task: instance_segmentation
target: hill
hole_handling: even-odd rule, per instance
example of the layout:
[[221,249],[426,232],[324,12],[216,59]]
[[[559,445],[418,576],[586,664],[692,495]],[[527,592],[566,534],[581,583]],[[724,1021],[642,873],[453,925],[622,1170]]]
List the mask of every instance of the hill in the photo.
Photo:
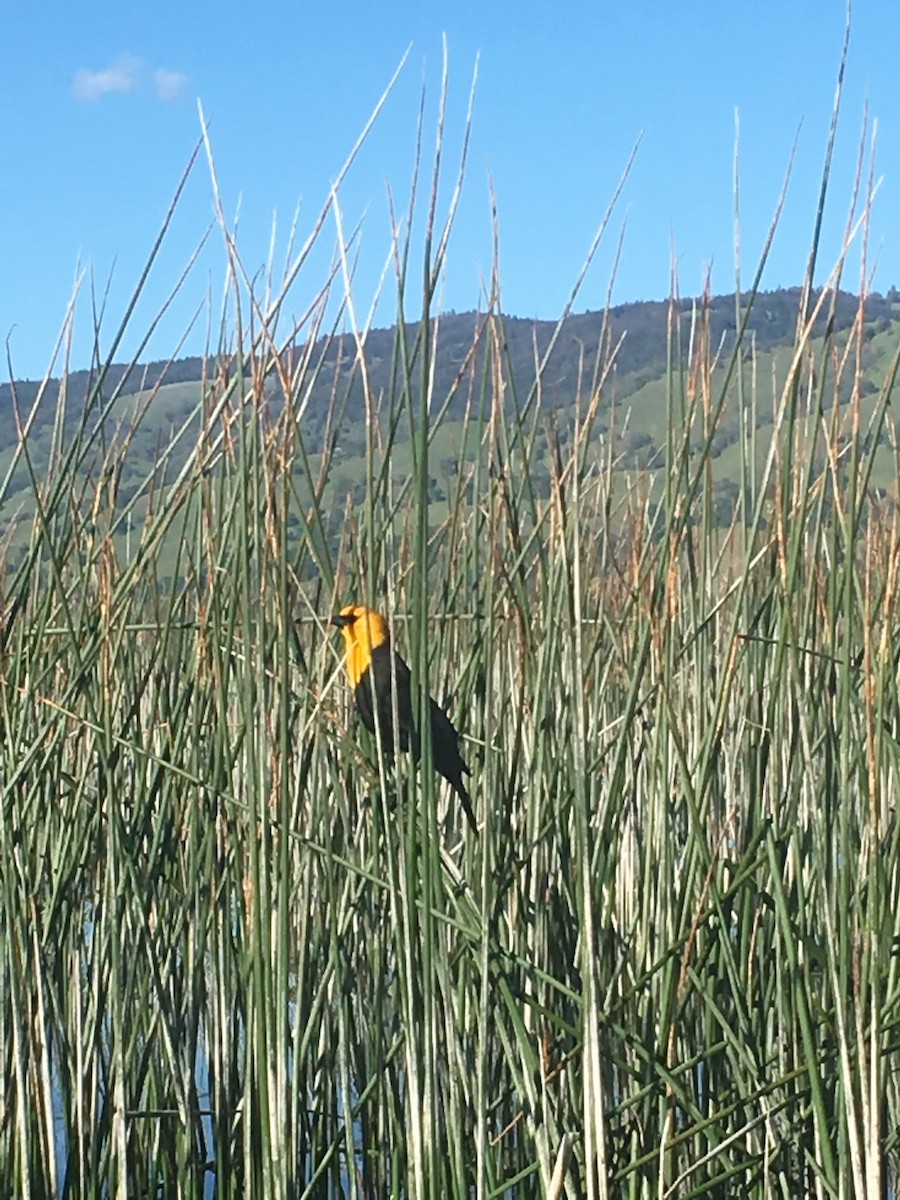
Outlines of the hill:
[[[610,309],[570,315],[563,323],[556,344],[543,373],[545,396],[553,406],[566,407],[574,401],[580,366],[589,378],[596,364],[605,321],[608,344],[618,346],[616,357],[617,392],[621,399],[666,372],[670,316],[670,301],[642,301],[618,305]],[[217,367],[217,359],[187,358],[134,365],[112,364],[106,370],[104,394],[134,395],[165,385],[197,383]],[[758,294],[748,316],[745,336],[754,340],[756,350],[762,353],[793,342],[802,290],[796,287]],[[557,323],[504,315],[505,351],[509,374],[520,392],[529,389],[535,380],[535,360],[544,358]],[[481,313],[448,313],[440,316],[435,359],[435,393],[449,394],[460,366],[473,344]],[[327,415],[338,365],[352,362],[357,348],[351,334],[319,339],[311,359],[320,364],[320,377],[310,395],[306,413],[313,424]],[[80,370],[46,383],[35,428],[53,420],[60,391],[64,385],[68,409],[75,419],[97,376],[96,370]],[[397,334],[394,327],[370,330],[366,339],[367,370],[372,388],[377,392],[389,388]],[[12,400],[15,393],[20,412],[29,412],[42,389],[39,381],[22,380],[0,385],[0,451],[16,439]],[[709,301],[711,342],[727,352],[733,347],[737,326],[734,295],[713,296]],[[886,297],[874,292],[865,299],[866,322],[881,331],[900,313],[900,295],[893,289]],[[849,328],[857,317],[860,300],[851,293],[841,291],[834,298],[834,332]],[[673,307],[685,319],[700,301],[685,298]],[[825,331],[827,305],[814,328],[814,336]]]
[[[604,459],[623,471],[646,470],[653,476],[664,466],[671,381],[668,360],[687,365],[692,322],[702,305],[710,360],[721,368],[733,351],[739,326],[733,294],[703,300],[637,302],[568,316],[562,324],[507,316],[499,319],[494,340],[481,336],[482,313],[443,313],[436,322],[433,362],[433,403],[446,409],[431,448],[431,487],[437,515],[457,473],[480,455],[477,439],[464,444],[467,407],[477,412],[485,397],[493,404],[494,377],[488,370],[489,345],[501,352],[504,402],[521,406],[534,385],[539,362],[542,414],[537,426],[550,424],[563,442],[600,366],[614,360],[606,378],[594,435],[608,439]],[[101,471],[108,444],[129,442],[117,472],[117,503],[124,504],[174,478],[196,446],[203,395],[202,383],[236,371],[234,360],[191,357],[171,362],[107,366],[100,389],[97,372],[79,371],[43,386],[27,380],[0,386],[0,478],[5,478],[0,532],[35,509],[34,488],[20,450],[13,408],[14,394],[22,417],[33,412],[28,439],[29,464],[39,482],[52,460],[82,436],[85,397],[93,397],[89,427],[99,428],[95,450],[83,460],[87,471]],[[286,353],[286,358],[311,350],[302,383],[303,416],[299,427],[310,470],[328,458],[327,491],[340,504],[349,493],[359,500],[366,488],[366,427],[362,420],[363,392],[353,336],[340,333]],[[792,288],[758,294],[746,316],[744,343],[755,381],[754,425],[771,424],[775,393],[787,370],[797,326],[802,289]],[[866,297],[861,382],[862,396],[877,394],[900,333],[900,293]],[[365,341],[366,378],[376,406],[394,393],[401,331],[395,327],[369,331]],[[711,454],[717,459],[715,489],[730,503],[737,485],[742,415],[730,400],[715,431]],[[838,345],[860,316],[859,299],[847,291],[828,296],[813,330],[813,345],[825,335],[828,321]],[[395,479],[411,464],[406,424],[390,432]],[[545,435],[534,450],[534,484],[540,492],[550,482]],[[265,381],[273,421],[285,403],[275,371]],[[849,383],[830,389],[842,402],[849,398]],[[409,324],[403,332],[410,345],[417,327]],[[146,502],[140,499],[133,518],[140,521]],[[103,423],[96,427],[101,405],[109,407]]]

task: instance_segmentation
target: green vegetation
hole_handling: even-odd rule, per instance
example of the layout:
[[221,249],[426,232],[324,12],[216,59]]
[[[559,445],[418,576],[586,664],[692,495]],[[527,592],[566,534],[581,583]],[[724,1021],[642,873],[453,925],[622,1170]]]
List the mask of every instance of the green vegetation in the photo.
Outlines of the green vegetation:
[[[539,374],[542,420],[552,420],[564,443],[575,423],[584,381],[605,368],[604,404],[593,430],[614,440],[613,469],[664,471],[668,418],[667,357],[671,319],[689,327],[697,303],[704,305],[704,320],[720,373],[726,369],[737,339],[734,295],[674,303],[639,302],[601,311],[569,315],[559,324],[502,317],[498,355],[520,395],[536,387],[536,361],[547,355]],[[333,469],[328,475],[325,495],[332,506],[365,496],[367,474],[365,429],[360,419],[367,389],[370,398],[390,396],[395,386],[397,328],[368,331],[364,338],[365,386],[353,334],[324,334],[305,348],[316,368],[305,381],[303,432],[307,447],[321,449],[328,439]],[[236,370],[230,355],[128,366],[110,364],[105,373],[104,392],[118,396],[105,422],[105,437],[129,437],[129,454],[122,459],[119,495],[126,503],[142,488],[162,446],[169,446],[174,430],[186,430],[169,455],[170,470],[183,469],[200,429],[201,398],[218,371]],[[432,394],[448,398],[447,408],[434,432],[430,497],[438,503],[435,519],[446,517],[447,476],[472,465],[479,449],[471,445],[464,463],[458,463],[472,382],[482,378],[490,360],[484,314],[453,314],[435,320]],[[808,334],[811,350],[821,356],[827,324],[832,347],[845,348],[860,318],[864,323],[863,349],[857,375],[869,415],[900,330],[900,306],[893,291],[886,297],[870,293],[861,309],[858,296],[837,290],[820,310]],[[742,297],[746,321],[741,339],[750,372],[757,376],[758,421],[771,428],[775,406],[789,370],[802,295],[800,287]],[[29,440],[32,462],[38,475],[47,470],[60,409],[60,382],[52,379],[42,384],[23,382],[0,387],[0,470],[8,466],[18,448],[14,407],[33,414]],[[96,372],[78,371],[67,376],[63,441],[76,437],[84,400],[96,385]],[[717,458],[741,439],[741,419],[733,385],[709,451]],[[22,468],[11,479],[9,511],[32,518],[35,506],[27,474]],[[546,441],[539,437],[530,467],[534,488],[548,497],[551,484]],[[278,371],[263,366],[269,415],[276,420],[287,400]],[[731,490],[739,485],[741,447],[717,464],[718,485]],[[413,464],[407,426],[395,430],[395,472],[405,477]],[[887,485],[893,472],[888,454],[876,470]],[[853,384],[846,376],[840,402],[849,402]],[[335,397],[341,397],[342,422],[335,427]],[[286,372],[297,349],[282,352]],[[722,511],[722,527],[728,528],[732,513]],[[414,328],[408,324],[403,336],[414,337]],[[409,385],[416,396],[419,382],[413,378]],[[510,395],[503,399],[511,417]]]
[[[360,331],[349,349],[347,385],[332,384],[323,424],[309,416],[309,397],[326,372],[316,320],[306,343],[278,329],[283,296],[263,311],[229,242],[236,355],[222,356],[151,456],[136,441],[152,395],[122,424],[123,386],[100,354],[75,422],[62,394],[49,423],[24,430],[1,465],[7,530],[0,702],[0,1033],[6,1088],[0,1124],[0,1193],[32,1196],[561,1196],[727,1196],[881,1196],[898,1185],[900,990],[898,591],[900,552],[892,398],[900,354],[893,318],[870,336],[864,303],[840,329],[838,291],[805,289],[773,383],[749,332],[762,304],[754,287],[736,289],[731,340],[719,345],[714,304],[669,309],[664,373],[631,393],[632,425],[616,400],[614,314],[603,314],[563,420],[542,379],[519,381],[507,352],[511,324],[490,308],[472,336],[470,366],[439,387],[434,298],[453,214],[428,226],[415,320],[409,243],[396,245],[398,321],[383,355],[389,387],[374,387]],[[429,686],[463,732],[481,833],[473,836],[439,777],[400,758],[393,775],[355,725],[330,614],[356,600],[387,614],[425,714]]]

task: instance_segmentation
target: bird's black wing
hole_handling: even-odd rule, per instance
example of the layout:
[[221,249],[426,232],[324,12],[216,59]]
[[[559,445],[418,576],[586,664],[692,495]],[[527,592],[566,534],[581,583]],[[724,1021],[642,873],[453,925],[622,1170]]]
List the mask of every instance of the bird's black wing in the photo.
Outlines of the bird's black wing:
[[[411,677],[408,665],[398,654],[394,654],[388,643],[373,649],[370,667],[364,672],[355,690],[357,708],[364,725],[374,734],[376,712],[384,751],[392,755],[394,746],[392,683],[396,678],[399,745],[401,750],[411,750],[416,761],[420,756],[420,741],[413,716]],[[460,754],[458,733],[447,714],[430,697],[430,719],[432,742],[432,765],[451,785],[459,798],[472,828],[477,830],[477,822],[463,776],[470,773]]]
[[392,753],[394,748],[393,709],[391,691],[394,677],[397,685],[397,715],[400,750],[408,750],[412,736],[414,748],[419,748],[412,716],[410,674],[408,666],[399,655],[393,655],[393,672],[390,646],[385,644],[373,649],[370,667],[364,672],[355,690],[355,697],[358,711],[365,726],[374,733],[376,712],[383,746],[386,753]]
[[372,689],[373,677],[371,670],[367,668],[359,680],[354,690],[354,694],[357,710],[364,726],[369,732],[374,734],[375,730],[373,695]]
[[455,779],[462,773],[468,773],[468,769],[462,759],[459,750],[459,735],[449,717],[432,698],[430,704],[430,713],[432,737],[432,755],[434,768],[456,786]]
[[459,798],[472,828],[477,831],[477,823],[471,800],[462,776],[470,774],[469,768],[462,758],[459,748],[459,735],[448,716],[432,698],[430,713],[431,721],[433,766],[451,785]]

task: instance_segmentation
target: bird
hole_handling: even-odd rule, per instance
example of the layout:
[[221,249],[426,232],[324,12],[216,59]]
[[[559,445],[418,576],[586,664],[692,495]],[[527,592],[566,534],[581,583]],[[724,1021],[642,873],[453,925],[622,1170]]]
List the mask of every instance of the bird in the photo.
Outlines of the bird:
[[[331,625],[341,630],[346,651],[345,667],[358,712],[364,726],[373,734],[377,717],[383,751],[391,758],[394,750],[394,723],[391,681],[397,679],[397,730],[400,750],[411,750],[415,759],[419,759],[420,741],[413,714],[410,668],[402,657],[392,649],[388,624],[378,612],[363,605],[347,605],[331,618]],[[429,695],[433,766],[450,784],[460,801],[470,825],[477,832],[478,828],[474,810],[463,776],[472,774],[460,754],[458,732],[447,715]]]

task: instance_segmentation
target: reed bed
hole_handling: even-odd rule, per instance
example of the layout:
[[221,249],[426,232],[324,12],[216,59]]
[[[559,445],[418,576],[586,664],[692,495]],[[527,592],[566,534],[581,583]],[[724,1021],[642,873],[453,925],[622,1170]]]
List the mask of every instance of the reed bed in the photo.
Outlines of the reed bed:
[[[759,280],[736,294],[736,342],[724,354],[710,342],[703,303],[687,323],[672,306],[667,459],[656,471],[626,472],[615,441],[615,349],[600,331],[600,354],[569,430],[557,430],[541,382],[524,395],[508,372],[496,288],[456,385],[464,404],[453,490],[439,510],[428,496],[434,438],[448,422],[448,400],[432,390],[438,286],[460,181],[440,217],[440,152],[431,181],[393,232],[398,324],[392,392],[376,396],[367,385],[364,324],[353,309],[352,238],[342,234],[331,280],[312,289],[305,323],[284,332],[285,301],[338,193],[277,289],[256,296],[224,218],[230,278],[229,336],[204,382],[197,410],[127,502],[118,495],[135,423],[109,428],[121,397],[104,382],[118,342],[101,355],[74,436],[62,394],[50,471],[31,475],[35,507],[24,552],[3,576],[0,870],[0,1043],[6,1084],[0,1122],[0,1191],[30,1197],[283,1196],[885,1197],[896,1189],[900,1119],[900,879],[898,875],[898,518],[893,500],[872,496],[872,466],[891,434],[895,357],[873,402],[857,386],[864,314],[850,339],[810,338],[812,314],[832,293],[810,290],[778,386],[774,423],[760,445],[753,352],[740,333]],[[352,716],[330,613],[357,598],[387,611],[424,700],[429,686],[465,732],[481,833],[473,837],[434,773],[384,765]],[[711,442],[728,404],[743,412],[742,489],[728,529],[713,521]],[[305,436],[308,389],[342,320],[356,333],[323,442]],[[366,421],[365,487],[350,500],[330,485],[343,428]],[[29,414],[23,412],[16,471],[30,471]],[[412,471],[395,472],[397,440],[409,443]],[[535,484],[537,458],[550,462],[549,497]],[[411,237],[417,205],[427,212],[422,246]]]

